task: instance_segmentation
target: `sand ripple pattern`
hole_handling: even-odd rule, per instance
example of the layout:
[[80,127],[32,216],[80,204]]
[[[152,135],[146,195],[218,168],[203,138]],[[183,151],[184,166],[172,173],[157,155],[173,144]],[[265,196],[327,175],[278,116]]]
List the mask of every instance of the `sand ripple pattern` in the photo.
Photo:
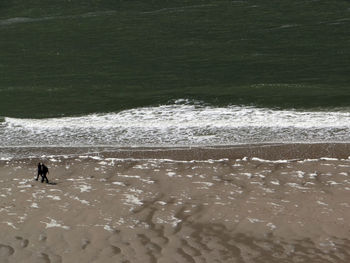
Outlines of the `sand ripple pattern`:
[[156,159],[127,159],[105,158],[90,155],[71,158],[65,157],[47,159],[51,174],[49,178],[53,184],[46,185],[35,181],[28,175],[28,171],[35,173],[36,160],[24,160],[2,161],[0,171],[0,229],[2,236],[0,247],[1,262],[112,262],[295,262],[350,262],[350,241],[348,235],[349,231],[350,209],[349,197],[350,185],[349,173],[350,161],[329,158],[287,161],[270,161],[257,158],[229,159],[198,161],[176,161]]

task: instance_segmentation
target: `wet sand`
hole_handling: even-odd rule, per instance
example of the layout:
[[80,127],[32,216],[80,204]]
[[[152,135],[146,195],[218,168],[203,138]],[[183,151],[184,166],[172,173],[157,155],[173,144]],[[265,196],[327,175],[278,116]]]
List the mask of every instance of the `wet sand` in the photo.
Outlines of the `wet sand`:
[[275,144],[250,144],[244,145],[201,147],[165,147],[155,148],[149,147],[141,148],[143,147],[133,148],[127,147],[123,148],[105,147],[16,147],[4,147],[0,148],[0,156],[14,156],[18,159],[28,158],[33,160],[39,156],[63,156],[98,155],[98,156],[116,158],[166,159],[177,160],[198,160],[219,159],[223,158],[236,159],[246,157],[256,157],[269,160],[288,159],[305,159],[326,157],[340,158],[342,159],[350,157],[350,143],[304,143],[284,144],[279,143]]
[[[116,152],[108,151],[86,154],[79,152],[70,155],[52,156],[6,160],[0,161],[0,262],[315,262],[349,262],[350,258],[350,163],[347,144],[311,145],[265,145],[261,146],[188,149],[126,149]],[[35,181],[36,163],[43,159],[50,169],[49,178],[51,185]]]

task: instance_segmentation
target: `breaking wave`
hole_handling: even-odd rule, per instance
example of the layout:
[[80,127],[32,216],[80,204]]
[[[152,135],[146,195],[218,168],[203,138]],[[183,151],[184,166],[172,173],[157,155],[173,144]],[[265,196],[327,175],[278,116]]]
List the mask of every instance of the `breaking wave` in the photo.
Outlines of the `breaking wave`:
[[112,146],[120,147],[149,146],[171,146],[230,145],[250,143],[303,142],[350,142],[350,113],[337,111],[332,112],[318,111],[276,110],[264,108],[233,106],[223,107],[216,107],[197,104],[176,103],[171,105],[139,108],[122,111],[118,113],[94,114],[84,116],[41,119],[31,119],[5,118],[0,125],[0,146],[4,147],[19,146]]

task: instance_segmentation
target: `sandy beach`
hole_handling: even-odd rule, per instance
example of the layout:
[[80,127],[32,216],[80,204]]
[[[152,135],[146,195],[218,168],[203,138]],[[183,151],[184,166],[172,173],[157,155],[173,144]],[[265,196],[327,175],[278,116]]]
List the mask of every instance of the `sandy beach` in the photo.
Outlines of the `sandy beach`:
[[[350,178],[350,148],[348,144],[295,144],[291,145],[258,145],[233,147],[177,149],[121,149],[117,151],[93,151],[65,149],[48,150],[38,149],[37,157],[6,159],[0,160],[0,262],[182,262],[350,262],[350,249]],[[50,184],[34,181],[38,161],[44,161],[50,170],[49,178]],[[20,152],[26,149],[16,149]]]

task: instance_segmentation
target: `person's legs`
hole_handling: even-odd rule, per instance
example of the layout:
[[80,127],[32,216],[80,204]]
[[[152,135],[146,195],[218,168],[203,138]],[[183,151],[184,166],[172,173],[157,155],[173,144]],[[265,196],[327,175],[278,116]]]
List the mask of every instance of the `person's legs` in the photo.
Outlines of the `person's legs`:
[[36,179],[34,180],[38,181],[38,179],[41,174],[38,173]]
[[42,178],[41,182],[44,182],[45,179],[46,183],[49,183],[48,179],[46,175],[46,174],[45,172],[42,176]]

